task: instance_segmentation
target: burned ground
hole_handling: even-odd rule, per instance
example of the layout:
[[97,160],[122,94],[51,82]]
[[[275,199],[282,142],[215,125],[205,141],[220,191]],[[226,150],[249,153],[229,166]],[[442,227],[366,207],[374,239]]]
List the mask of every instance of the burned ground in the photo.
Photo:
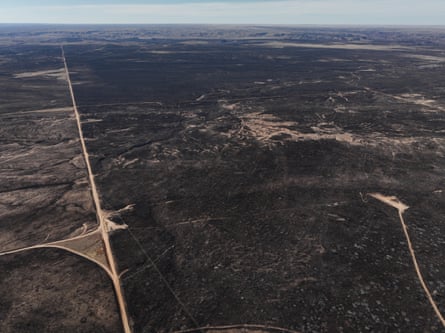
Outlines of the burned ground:
[[[111,239],[135,332],[168,332],[208,325],[262,324],[304,332],[364,332],[369,331],[440,332],[442,328],[427,300],[413,268],[396,210],[366,195],[372,191],[395,196],[410,207],[404,214],[423,275],[442,313],[445,309],[444,234],[443,218],[445,94],[443,48],[430,42],[415,49],[420,40],[393,39],[373,46],[325,48],[297,45],[296,40],[221,39],[209,38],[199,42],[175,38],[109,43],[103,41],[64,46],[85,137],[104,210],[115,211],[132,204],[134,208],[111,217],[117,223],[126,223],[130,228],[114,232]],[[20,112],[12,100],[3,112]],[[38,70],[14,69],[9,76]],[[85,205],[85,212],[72,220],[81,221],[90,211]],[[45,48],[28,48],[43,57]],[[328,32],[320,32],[314,43],[320,43],[320,34],[330,39]],[[51,107],[68,107],[70,102],[57,104]],[[58,168],[48,172],[59,176]]]

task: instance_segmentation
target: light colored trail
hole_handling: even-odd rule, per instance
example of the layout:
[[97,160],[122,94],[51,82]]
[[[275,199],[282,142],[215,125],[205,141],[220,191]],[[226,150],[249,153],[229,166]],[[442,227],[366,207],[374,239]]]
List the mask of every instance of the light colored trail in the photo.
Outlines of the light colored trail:
[[424,291],[435,313],[442,324],[445,328],[445,320],[439,309],[437,304],[434,300],[428,287],[425,282],[422,274],[419,267],[409,234],[408,229],[405,223],[403,216],[404,211],[410,207],[401,202],[399,199],[394,196],[386,196],[379,193],[369,193],[368,195],[388,205],[397,209],[400,221],[406,238],[409,250],[416,273]]
[[80,107],[94,107],[113,106],[128,106],[147,105],[153,105],[163,106],[163,103],[158,101],[143,101],[141,102],[136,102],[120,103],[116,103],[88,104],[78,106]]
[[2,256],[24,252],[35,249],[56,248],[64,250],[72,253],[91,261],[99,266],[112,278],[112,274],[109,267],[107,262],[105,256],[103,258],[99,255],[88,254],[87,250],[95,245],[100,247],[101,243],[98,242],[98,238],[94,239],[95,236],[100,235],[100,227],[92,232],[67,239],[62,240],[58,241],[40,244],[8,251],[0,252],[0,256]]
[[61,46],[62,57],[64,64],[66,75],[71,97],[78,128],[80,140],[85,162],[87,168],[90,185],[94,203],[96,210],[96,214],[100,229],[105,249],[106,258],[107,258],[111,273],[111,277],[115,291],[122,321],[123,327],[125,333],[130,333],[132,332],[130,327],[126,304],[123,294],[122,286],[121,285],[119,275],[117,271],[117,267],[110,243],[107,222],[101,206],[93,172],[91,166],[81,124],[80,114],[79,114],[75,98],[72,84],[67,63],[63,46]]
[[3,113],[0,114],[0,117],[7,116],[14,116],[27,115],[35,113],[39,114],[40,113],[44,114],[51,113],[55,113],[72,112],[72,107],[59,107],[61,108],[44,109],[32,110]]
[[247,331],[257,332],[262,331],[267,332],[267,331],[271,332],[294,333],[301,333],[296,331],[277,327],[264,325],[240,324],[235,325],[217,326],[209,326],[192,329],[181,330],[179,331],[175,331],[172,333],[191,333],[195,332],[196,333],[201,332],[228,331],[233,332],[233,330],[238,330],[241,332],[249,332]]

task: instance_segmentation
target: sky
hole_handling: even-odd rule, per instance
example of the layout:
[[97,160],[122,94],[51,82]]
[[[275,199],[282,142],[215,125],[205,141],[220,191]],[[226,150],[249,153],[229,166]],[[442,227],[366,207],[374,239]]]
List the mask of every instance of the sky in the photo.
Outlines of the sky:
[[98,23],[103,24],[150,24],[173,23],[234,24],[308,24],[333,25],[445,25],[445,0],[163,0],[130,0],[126,1],[118,0],[0,0],[0,23],[47,23],[88,24]]

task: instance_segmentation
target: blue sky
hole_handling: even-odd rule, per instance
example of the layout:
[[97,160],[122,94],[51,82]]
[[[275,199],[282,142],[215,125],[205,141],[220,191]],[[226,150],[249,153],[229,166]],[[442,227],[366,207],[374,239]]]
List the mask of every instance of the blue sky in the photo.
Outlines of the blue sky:
[[150,24],[167,23],[264,24],[349,24],[402,25],[445,25],[445,0],[284,0],[131,0],[127,1],[115,0],[0,0],[0,23],[145,23]]

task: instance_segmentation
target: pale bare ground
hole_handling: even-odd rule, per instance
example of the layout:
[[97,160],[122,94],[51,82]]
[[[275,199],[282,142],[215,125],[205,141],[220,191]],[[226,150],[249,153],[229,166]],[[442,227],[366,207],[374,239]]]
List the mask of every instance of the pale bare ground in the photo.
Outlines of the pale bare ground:
[[190,40],[182,42],[181,43],[181,44],[186,45],[206,45],[210,42],[202,40],[201,40]]
[[403,55],[406,57],[418,59],[436,63],[440,63],[445,62],[445,57],[433,56],[429,55],[411,54],[406,54],[408,55]]
[[279,140],[292,141],[297,141],[320,140],[329,139],[347,143],[353,145],[362,145],[362,139],[344,131],[340,128],[331,123],[320,122],[318,125],[311,128],[315,133],[302,133],[295,129],[298,123],[290,121],[283,121],[273,115],[260,112],[252,112],[239,117],[242,122],[242,130],[247,131],[259,141],[270,144],[276,142],[272,138],[285,135],[285,137]]
[[[126,168],[140,161],[140,159],[139,158],[135,158],[130,160],[121,155],[120,154],[117,158],[113,158],[111,161],[111,165],[116,166],[122,168]],[[149,160],[145,160],[143,162],[145,163]],[[108,132],[109,133],[112,131]]]
[[107,225],[108,232],[111,232],[117,230],[123,230],[128,229],[128,225],[124,224],[118,224],[111,220],[111,218],[118,216],[120,216],[120,214],[128,211],[132,211],[134,209],[134,205],[128,205],[116,211],[109,211],[103,210],[103,215]]
[[[380,148],[384,147],[386,150],[396,152],[406,149],[411,149],[413,144],[418,143],[433,142],[443,144],[445,143],[445,139],[440,138],[422,137],[389,137],[383,133],[377,132],[366,134],[361,134],[348,132],[332,122],[326,122],[321,119],[317,124],[311,127],[312,133],[304,133],[297,130],[299,123],[292,121],[285,121],[271,114],[265,113],[264,110],[254,111],[244,111],[242,103],[237,103],[229,104],[224,101],[220,101],[221,107],[231,112],[240,119],[241,125],[239,130],[228,134],[229,136],[246,135],[254,138],[258,141],[266,145],[275,145],[282,141],[292,141],[296,142],[305,141],[332,140],[354,146],[362,146]],[[338,97],[348,102],[347,94],[337,93]],[[442,149],[438,149],[436,153],[442,156],[445,152]],[[343,113],[345,110],[338,110]]]
[[206,95],[204,94],[202,95],[196,99],[194,100],[197,101],[199,101],[197,102],[204,100],[206,97]]
[[380,95],[406,103],[420,105],[428,108],[428,110],[424,110],[422,111],[435,112],[444,112],[445,108],[436,101],[432,99],[427,98],[421,94],[417,93],[408,93],[397,95],[388,94],[368,87],[364,87],[365,90],[376,94]]
[[128,127],[126,128],[114,129],[114,130],[112,129],[107,131],[107,134],[114,133],[119,133],[128,132],[134,129],[132,127]]
[[425,111],[436,112],[441,112],[445,111],[445,108],[438,104],[435,100],[426,98],[426,97],[421,94],[410,94],[406,93],[408,94],[394,95],[393,98],[400,101],[401,101],[418,105],[424,106],[428,108],[428,110],[423,109],[424,113]]
[[366,69],[361,69],[357,71],[359,72],[376,72],[376,69],[370,68]]
[[129,106],[150,105],[154,105],[163,106],[163,103],[159,101],[144,101],[140,102],[136,102],[130,103],[132,102],[126,103],[108,103],[94,104],[90,104],[80,105],[83,107],[97,107],[116,106]]
[[20,73],[14,74],[14,78],[21,79],[21,78],[25,78],[42,77],[55,78],[59,80],[66,80],[66,75],[64,67],[59,69],[56,69],[43,71],[27,72]]
[[390,50],[408,50],[412,48],[399,45],[382,45],[360,44],[328,44],[306,43],[299,43],[287,42],[273,41],[260,44],[257,45],[261,46],[274,48],[295,47],[313,48],[332,49],[360,50],[392,51]]
[[[164,50],[153,50],[151,51],[147,51],[147,53],[156,54],[161,54],[159,55],[168,54],[172,54],[176,53],[176,52]],[[138,62],[140,62],[139,60]]]
[[138,162],[139,160],[138,158],[134,158],[136,159],[129,160],[124,163],[123,163],[122,167],[125,168]]
[[[230,104],[224,100],[220,100],[219,103],[222,108],[231,112],[241,120],[241,128],[236,132],[229,133],[229,136],[242,135],[250,136],[267,145],[275,145],[282,141],[302,141],[333,140],[355,146],[363,146],[381,148],[396,153],[403,150],[411,150],[414,144],[426,145],[429,141],[441,145],[445,144],[445,139],[441,138],[432,138],[429,136],[418,136],[414,137],[408,136],[391,137],[377,131],[366,134],[348,132],[332,122],[326,122],[321,119],[316,125],[311,126],[312,133],[301,132],[297,129],[299,124],[292,121],[285,121],[271,114],[266,113],[261,109],[254,111],[247,109],[239,102]],[[445,111],[445,109],[435,101],[427,98],[419,94],[411,94],[393,95],[387,94],[365,87],[365,91],[371,91],[402,102],[424,106],[426,109],[422,112],[438,112]],[[331,96],[327,101],[334,105],[334,109],[339,112],[348,112],[353,113],[353,110],[349,110],[344,106],[335,106],[336,102],[335,98],[340,98],[347,103],[349,102],[349,97],[362,91],[354,91],[346,93],[338,92],[335,97]],[[445,153],[444,149],[437,149],[436,153],[441,156]]]
[[442,324],[445,329],[445,319],[441,313],[436,302],[434,300],[428,287],[425,282],[422,274],[420,270],[413,246],[408,232],[408,228],[405,222],[403,217],[403,213],[409,208],[409,206],[401,202],[397,197],[393,196],[387,196],[380,193],[369,193],[368,195],[396,209],[397,209],[399,217],[407,242],[410,255],[418,278],[427,298],[431,305],[437,317]]
[[82,121],[83,124],[98,123],[103,122],[103,119],[86,119]]
[[351,60],[350,59],[334,58],[323,58],[325,59],[320,59],[316,61],[319,62],[326,63],[339,62],[351,62]]
[[224,103],[221,105],[223,109],[227,110],[232,111],[236,110],[238,106],[238,103],[229,104],[225,103]]

